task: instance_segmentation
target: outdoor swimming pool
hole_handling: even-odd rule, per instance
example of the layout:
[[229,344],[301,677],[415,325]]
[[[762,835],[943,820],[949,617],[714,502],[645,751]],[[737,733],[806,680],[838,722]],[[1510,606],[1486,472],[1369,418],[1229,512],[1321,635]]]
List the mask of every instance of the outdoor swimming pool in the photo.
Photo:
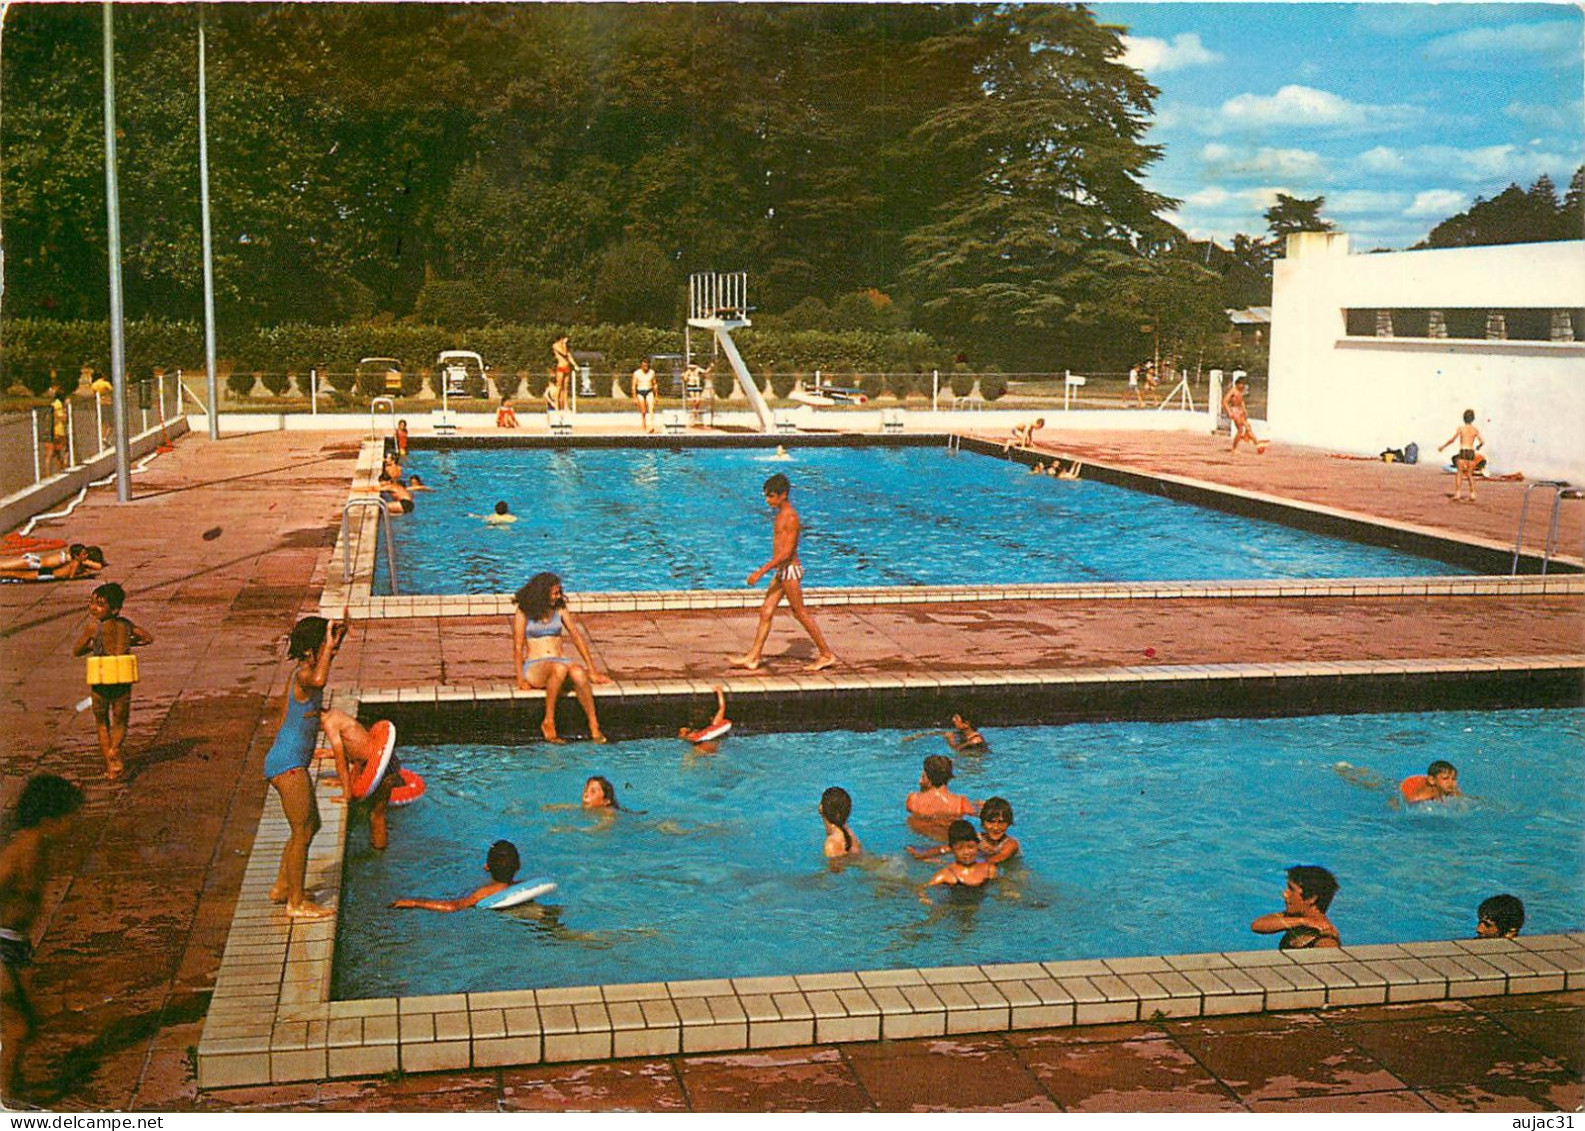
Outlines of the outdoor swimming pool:
[[[1530,934],[1585,926],[1585,800],[1575,786],[1585,709],[1095,724],[986,730],[993,753],[959,758],[954,788],[978,800],[997,794],[1012,802],[1024,860],[982,894],[920,902],[917,890],[934,868],[907,857],[904,845],[928,843],[907,828],[902,805],[926,754],[946,750],[938,738],[904,742],[900,731],[733,735],[715,757],[695,757],[677,740],[643,740],[603,746],[410,746],[401,757],[429,780],[427,796],[393,816],[391,847],[383,855],[368,848],[366,823],[353,825],[345,865],[333,995],[348,998],[863,969],[1275,948],[1276,940],[1247,931],[1255,915],[1278,909],[1287,865],[1323,863],[1342,883],[1330,913],[1347,945],[1471,936],[1477,902],[1503,890],[1525,899]],[[484,882],[484,851],[495,838],[513,839],[524,857],[523,877],[546,875],[560,883],[545,918],[519,912],[430,913],[386,908],[398,896],[456,897]],[[828,871],[820,854],[819,794],[837,783],[854,796],[853,830],[869,852],[862,865]],[[1443,756],[1457,764],[1469,800],[1408,810],[1390,807],[1397,781]],[[628,812],[605,817],[572,807],[587,776],[611,777]]]
[[[787,473],[805,529],[801,550],[808,587],[1289,578],[1443,576],[1466,572],[1440,561],[1190,505],[1108,484],[1034,476],[1012,461],[916,447],[794,447],[782,463],[767,448],[532,448],[413,451],[407,468],[438,489],[419,496],[416,512],[392,519],[401,593],[511,593],[539,569],[558,572],[572,592],[736,589],[769,555],[770,527],[760,485],[773,472]],[[490,514],[500,499],[519,517],[510,527],[488,527],[479,516]],[[389,592],[383,555],[378,557],[375,592]]]

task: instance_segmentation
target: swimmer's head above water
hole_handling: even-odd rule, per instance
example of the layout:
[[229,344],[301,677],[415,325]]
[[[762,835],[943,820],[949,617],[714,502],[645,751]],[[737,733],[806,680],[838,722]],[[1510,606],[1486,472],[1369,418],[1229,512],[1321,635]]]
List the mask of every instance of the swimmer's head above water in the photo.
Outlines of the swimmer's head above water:
[[587,779],[582,794],[582,804],[584,808],[591,809],[609,808],[620,809],[613,783],[605,777],[597,775]]

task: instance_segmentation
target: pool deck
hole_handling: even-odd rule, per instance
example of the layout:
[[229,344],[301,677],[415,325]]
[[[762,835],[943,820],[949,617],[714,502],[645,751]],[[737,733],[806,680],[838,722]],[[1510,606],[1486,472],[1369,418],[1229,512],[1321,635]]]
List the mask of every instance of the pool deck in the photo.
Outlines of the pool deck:
[[[104,782],[89,715],[72,710],[83,694],[80,662],[69,655],[90,587],[80,584],[0,587],[5,657],[0,724],[8,738],[0,788],[9,811],[27,774],[52,770],[85,784],[89,804],[56,857],[33,975],[42,1032],[27,1056],[24,1092],[5,1101],[60,1110],[880,1109],[1183,1110],[1572,1110],[1584,1103],[1585,993],[1569,992],[697,1055],[198,1091],[192,1065],[266,796],[261,774],[266,704],[287,675],[281,644],[293,619],[318,608],[357,447],[347,434],[283,432],[209,440],[190,434],[134,480],[134,502],[120,507],[109,489],[93,490],[69,521],[43,522],[35,533],[103,544],[111,578],[129,586],[128,616],[155,634],[134,703],[125,781]],[[875,681],[900,671],[934,671],[949,656],[956,671],[1095,672],[1234,664],[1470,663],[1547,662],[1576,668],[1585,649],[1585,590],[1564,577],[1555,589],[1457,593],[1033,598],[903,605],[824,605],[816,612],[843,664],[825,677]],[[1225,440],[1184,434],[1046,432],[1046,449],[1110,465],[1187,478],[1511,547],[1523,484],[1483,483],[1475,506],[1445,501],[1450,475],[1274,447],[1263,456],[1225,453]],[[436,684],[481,690],[507,680],[511,650],[502,617],[436,614],[375,621],[352,638],[334,677],[367,693]],[[700,686],[725,675],[719,658],[749,640],[753,607],[589,612],[600,663],[632,686],[680,678]],[[778,676],[793,676],[808,645],[785,617],[768,650]],[[1584,507],[1566,504],[1561,545],[1579,550]],[[1546,524],[1532,504],[1529,528],[1539,541]],[[757,675],[731,681],[747,695]]]

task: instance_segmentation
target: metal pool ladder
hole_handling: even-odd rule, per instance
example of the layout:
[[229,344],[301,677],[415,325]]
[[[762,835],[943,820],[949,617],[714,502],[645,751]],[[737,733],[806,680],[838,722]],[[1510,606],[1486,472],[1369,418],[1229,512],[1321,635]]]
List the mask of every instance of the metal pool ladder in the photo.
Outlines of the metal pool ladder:
[[1540,573],[1545,576],[1551,558],[1556,551],[1559,530],[1561,505],[1564,500],[1585,498],[1585,488],[1573,487],[1567,480],[1537,480],[1527,484],[1522,499],[1521,511],[1515,541],[1511,575],[1517,575],[1519,563],[1522,553],[1524,531],[1531,492],[1539,488],[1553,490],[1553,496],[1548,533],[1543,551]]
[[[343,509],[339,536],[343,551],[343,583],[350,581],[352,574],[354,557],[349,536],[350,524],[350,513],[356,508],[378,508],[377,535],[383,533],[392,596],[399,594],[388,506],[382,498],[371,496],[349,499]],[[360,526],[360,542],[362,529]]]

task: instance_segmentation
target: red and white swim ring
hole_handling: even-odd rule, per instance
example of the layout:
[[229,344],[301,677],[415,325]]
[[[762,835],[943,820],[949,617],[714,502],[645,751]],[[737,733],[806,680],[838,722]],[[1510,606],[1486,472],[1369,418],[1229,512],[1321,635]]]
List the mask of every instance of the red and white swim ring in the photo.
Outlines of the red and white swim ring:
[[407,805],[423,796],[426,790],[426,785],[422,776],[404,766],[400,771],[400,784],[393,788],[390,797],[390,804],[396,806]]
[[724,737],[732,729],[733,723],[729,720],[723,720],[722,722],[690,732],[687,737],[691,743],[699,743],[711,741]]
[[360,800],[368,797],[382,780],[388,768],[395,748],[396,732],[394,725],[387,720],[380,720],[368,729],[374,754],[364,765],[363,773],[356,778],[353,784],[353,797]]

